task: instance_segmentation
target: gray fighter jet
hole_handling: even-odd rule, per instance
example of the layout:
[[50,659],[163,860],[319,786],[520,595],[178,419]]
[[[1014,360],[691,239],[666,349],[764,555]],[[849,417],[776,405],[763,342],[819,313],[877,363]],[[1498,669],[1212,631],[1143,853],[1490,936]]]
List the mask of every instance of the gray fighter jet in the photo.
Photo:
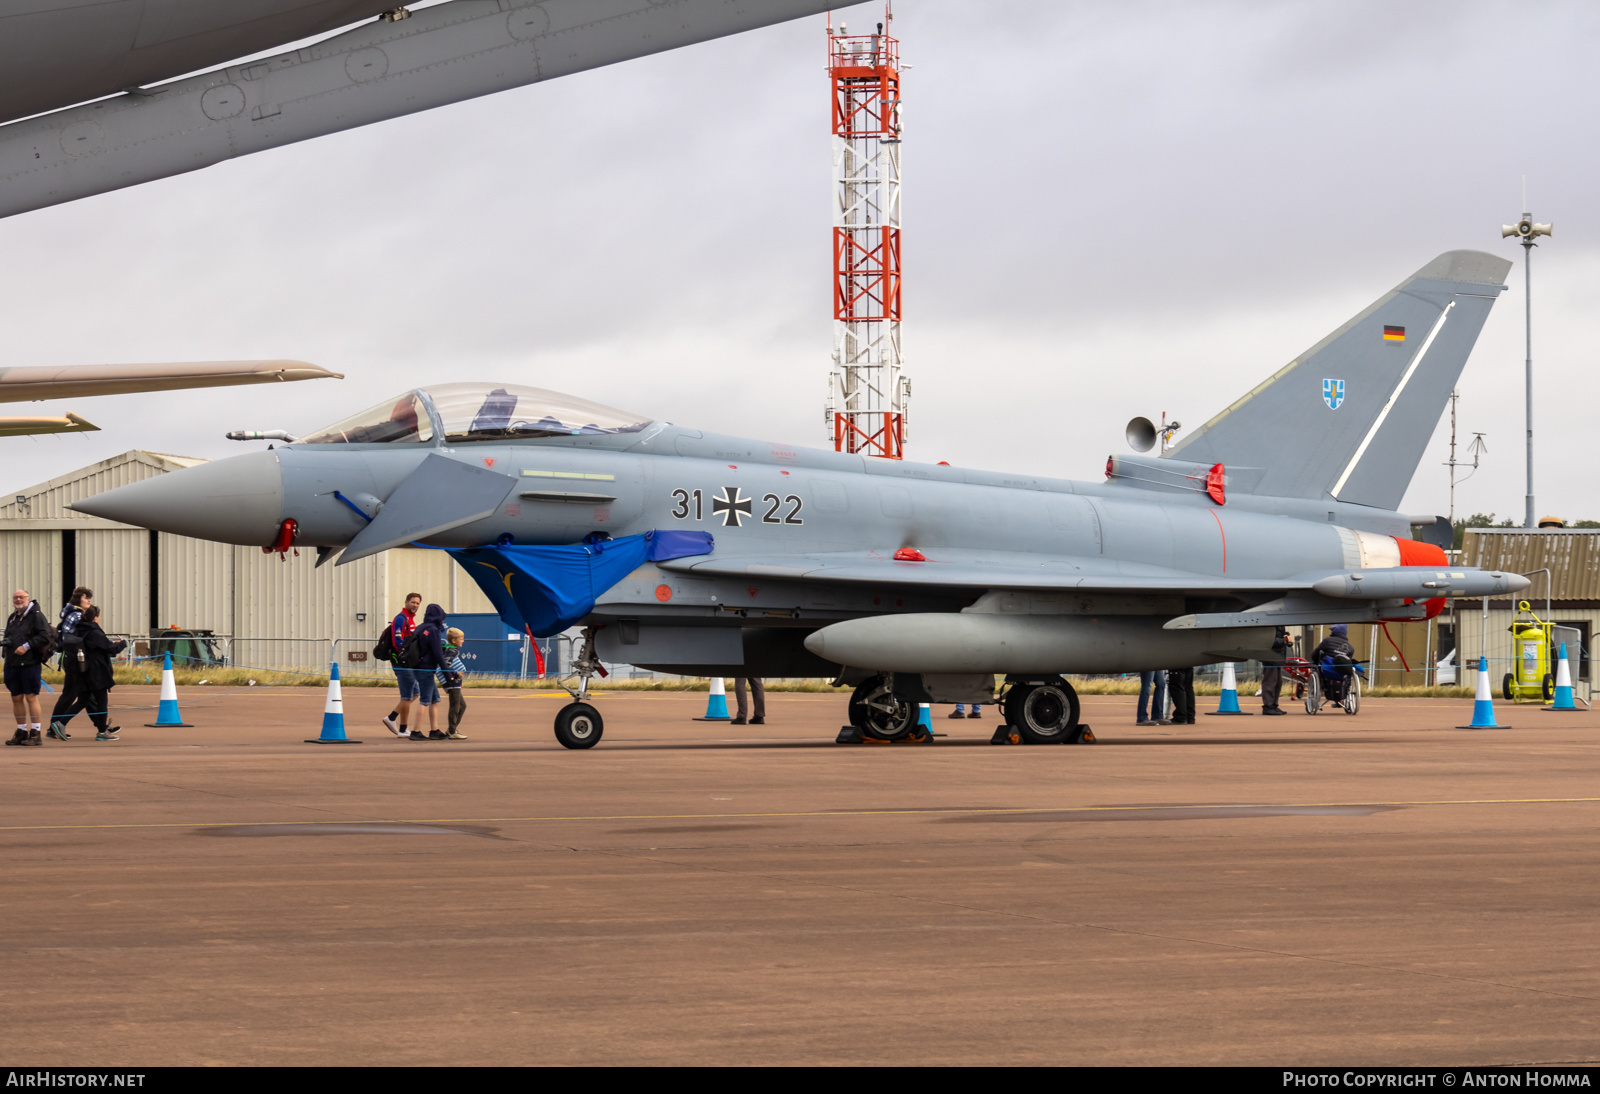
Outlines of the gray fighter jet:
[[82,512],[183,535],[281,550],[298,543],[345,562],[413,541],[449,549],[512,625],[542,637],[579,624],[585,637],[555,734],[568,747],[592,747],[604,725],[585,692],[602,659],[684,674],[829,677],[856,684],[849,717],[867,735],[889,741],[913,732],[917,702],[989,701],[995,673],[1007,678],[1006,719],[1030,743],[1075,739],[1080,705],[1066,674],[1118,672],[1268,657],[1274,625],[1426,619],[1450,597],[1504,595],[1528,586],[1523,576],[1447,565],[1448,522],[1395,511],[1511,264],[1488,254],[1460,250],[1443,254],[1254,388],[1167,454],[1110,456],[1103,482],[1079,482],[898,462],[704,433],[552,392],[509,384],[455,383],[411,391],[292,443],[122,487],[73,506]]

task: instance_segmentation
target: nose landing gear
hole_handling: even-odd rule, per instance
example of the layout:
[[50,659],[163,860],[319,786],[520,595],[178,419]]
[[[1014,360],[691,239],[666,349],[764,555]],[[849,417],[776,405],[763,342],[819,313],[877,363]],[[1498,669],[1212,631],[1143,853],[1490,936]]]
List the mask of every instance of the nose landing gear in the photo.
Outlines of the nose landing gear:
[[[604,676],[605,672],[596,652],[594,638],[596,628],[590,627],[583,630],[583,642],[573,660],[570,673],[561,679],[560,684],[575,700],[560,709],[555,719],[554,730],[557,741],[564,747],[571,749],[589,749],[599,743],[603,734],[603,718],[597,709],[586,701],[590,679],[596,674]],[[576,676],[576,687],[569,682]]]

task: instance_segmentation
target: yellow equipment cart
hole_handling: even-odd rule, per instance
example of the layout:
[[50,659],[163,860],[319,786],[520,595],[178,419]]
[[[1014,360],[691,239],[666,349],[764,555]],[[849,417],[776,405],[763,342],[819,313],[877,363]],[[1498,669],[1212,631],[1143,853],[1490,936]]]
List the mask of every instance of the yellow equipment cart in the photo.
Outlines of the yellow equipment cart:
[[1502,684],[1503,698],[1514,703],[1533,702],[1549,703],[1554,696],[1554,679],[1552,669],[1556,655],[1552,645],[1553,624],[1539,619],[1532,610],[1528,601],[1518,603],[1518,612],[1509,629],[1513,638],[1512,671],[1505,673]]

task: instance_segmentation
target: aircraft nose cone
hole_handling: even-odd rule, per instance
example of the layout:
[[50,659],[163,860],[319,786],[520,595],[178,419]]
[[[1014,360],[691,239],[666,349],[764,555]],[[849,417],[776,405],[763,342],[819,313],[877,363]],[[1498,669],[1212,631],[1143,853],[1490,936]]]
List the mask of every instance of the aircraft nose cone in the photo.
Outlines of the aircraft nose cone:
[[233,457],[180,470],[122,487],[70,504],[73,510],[106,519],[200,539],[246,545],[271,544],[282,518],[283,490],[278,460],[271,451]]

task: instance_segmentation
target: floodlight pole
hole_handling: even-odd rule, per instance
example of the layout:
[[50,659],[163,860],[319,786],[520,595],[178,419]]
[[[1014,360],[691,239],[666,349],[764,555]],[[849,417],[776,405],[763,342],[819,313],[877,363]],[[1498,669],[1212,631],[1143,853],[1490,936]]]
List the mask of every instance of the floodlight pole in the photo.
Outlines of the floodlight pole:
[[[1526,351],[1525,362],[1526,466],[1525,529],[1534,529],[1536,525],[1534,501],[1533,396],[1533,379],[1531,349],[1531,249],[1536,246],[1531,235],[1523,238],[1521,242],[1525,252],[1525,335]],[[1523,220],[1531,220],[1531,215],[1525,212]]]
[[1525,319],[1526,341],[1525,375],[1526,395],[1526,447],[1527,483],[1525,501],[1525,529],[1536,528],[1533,475],[1533,418],[1532,401],[1533,383],[1531,341],[1531,251],[1537,237],[1552,235],[1552,225],[1535,223],[1530,213],[1525,211],[1516,225],[1502,225],[1502,238],[1513,237],[1525,248]]

